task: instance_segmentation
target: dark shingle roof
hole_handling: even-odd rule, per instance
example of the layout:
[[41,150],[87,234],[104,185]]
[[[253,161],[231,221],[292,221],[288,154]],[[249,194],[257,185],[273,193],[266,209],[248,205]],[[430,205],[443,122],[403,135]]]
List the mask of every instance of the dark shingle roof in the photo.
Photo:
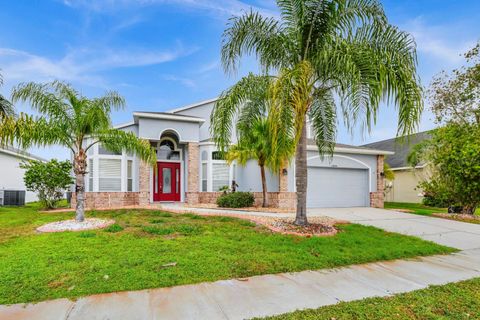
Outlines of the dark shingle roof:
[[425,131],[403,137],[405,139],[398,138],[394,138],[380,141],[363,145],[363,147],[373,148],[378,149],[395,152],[395,154],[387,156],[385,160],[390,166],[392,168],[410,167],[409,166],[407,159],[408,156],[412,150],[413,146],[423,141],[431,138],[430,131]]
[[[358,146],[345,144],[339,143],[335,143],[335,147],[340,148],[350,148],[355,149],[374,150],[380,150],[376,148],[371,148],[363,146]],[[312,145],[316,146],[316,143],[314,139],[307,139],[307,145]],[[390,151],[388,150],[380,149],[384,151]]]

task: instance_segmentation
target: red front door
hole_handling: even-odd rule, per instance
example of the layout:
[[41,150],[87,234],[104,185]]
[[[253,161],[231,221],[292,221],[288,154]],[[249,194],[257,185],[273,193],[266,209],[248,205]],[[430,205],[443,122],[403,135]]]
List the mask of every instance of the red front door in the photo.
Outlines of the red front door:
[[180,191],[180,163],[161,162],[157,162],[157,170],[154,175],[153,182],[153,195],[154,201],[180,201],[181,197],[180,196],[181,189]]

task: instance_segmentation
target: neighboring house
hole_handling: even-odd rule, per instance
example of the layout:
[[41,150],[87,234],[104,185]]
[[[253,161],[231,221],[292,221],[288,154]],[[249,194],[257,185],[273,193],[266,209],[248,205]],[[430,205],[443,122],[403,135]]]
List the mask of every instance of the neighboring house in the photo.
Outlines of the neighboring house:
[[420,203],[423,198],[421,189],[417,187],[419,183],[429,178],[430,175],[427,164],[421,163],[414,168],[409,165],[407,159],[412,150],[413,146],[425,140],[430,139],[430,133],[426,131],[403,137],[405,139],[395,138],[376,142],[364,145],[364,147],[375,148],[394,152],[394,154],[386,157],[385,160],[390,166],[394,172],[396,178],[392,181],[386,181],[386,188],[385,201],[392,202],[401,202]]
[[[114,154],[97,145],[90,149],[88,155],[88,173],[86,179],[86,206],[92,208],[143,205],[164,201],[185,202],[193,205],[200,203],[213,203],[220,194],[219,189],[223,186],[230,186],[234,180],[238,185],[237,190],[254,192],[257,204],[261,201],[261,188],[260,169],[254,160],[249,161],[245,168],[236,164],[228,165],[211,140],[210,131],[210,117],[216,98],[166,112],[133,112],[133,122],[115,127],[118,129],[133,132],[139,137],[150,141],[151,145],[156,149],[158,161],[156,171],[138,160],[135,156],[127,154]],[[308,147],[308,187],[307,206],[312,207],[341,207],[370,206],[383,207],[383,156],[392,152],[353,146],[337,144],[333,157],[320,158],[314,141],[310,139]],[[267,181],[269,202],[271,206],[286,208],[294,208],[296,203],[295,184],[295,167],[293,162],[278,173],[267,172]]]
[[0,148],[0,190],[13,190],[26,191],[25,198],[25,202],[30,202],[39,200],[35,192],[27,191],[24,182],[24,169],[20,168],[20,164],[29,160],[34,160],[47,161],[43,159],[21,150],[11,147]]

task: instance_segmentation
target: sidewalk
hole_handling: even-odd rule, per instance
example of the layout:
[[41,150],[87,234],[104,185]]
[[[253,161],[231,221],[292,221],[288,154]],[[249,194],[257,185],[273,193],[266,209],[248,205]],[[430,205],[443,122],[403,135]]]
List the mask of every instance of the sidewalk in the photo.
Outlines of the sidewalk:
[[312,308],[375,296],[388,296],[398,293],[421,289],[433,284],[444,284],[480,276],[480,249],[466,251],[446,256],[435,256],[411,260],[401,260],[366,264],[326,270],[258,276],[239,280],[227,280],[168,288],[96,295],[79,299],[75,302],[65,299],[61,299],[26,305],[0,306],[0,319],[66,319],[70,320],[97,319],[242,319],[285,313],[299,309]]
[[[312,215],[324,215],[351,221],[362,224],[379,226],[387,230],[407,234],[413,234],[443,244],[460,248],[465,250],[455,254],[385,262],[381,262],[324,270],[258,276],[245,279],[227,280],[168,288],[104,294],[80,298],[75,302],[65,299],[61,299],[26,305],[0,306],[0,319],[181,319],[243,319],[291,312],[297,309],[314,308],[332,304],[375,296],[386,296],[419,289],[429,286],[464,280],[480,276],[480,225],[476,225],[440,219],[395,213],[385,210],[362,208],[350,209],[324,209],[308,213]],[[211,209],[190,210],[198,212]]]

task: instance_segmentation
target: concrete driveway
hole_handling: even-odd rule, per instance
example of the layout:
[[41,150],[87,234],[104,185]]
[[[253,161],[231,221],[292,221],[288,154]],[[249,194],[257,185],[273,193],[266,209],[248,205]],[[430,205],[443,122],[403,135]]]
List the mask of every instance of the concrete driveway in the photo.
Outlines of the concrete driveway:
[[415,236],[444,245],[464,250],[475,249],[480,249],[480,224],[474,224],[461,222],[439,218],[417,215],[390,210],[362,207],[360,208],[330,208],[308,209],[308,216],[328,216],[336,219],[345,220],[359,224],[377,227],[392,232]]

